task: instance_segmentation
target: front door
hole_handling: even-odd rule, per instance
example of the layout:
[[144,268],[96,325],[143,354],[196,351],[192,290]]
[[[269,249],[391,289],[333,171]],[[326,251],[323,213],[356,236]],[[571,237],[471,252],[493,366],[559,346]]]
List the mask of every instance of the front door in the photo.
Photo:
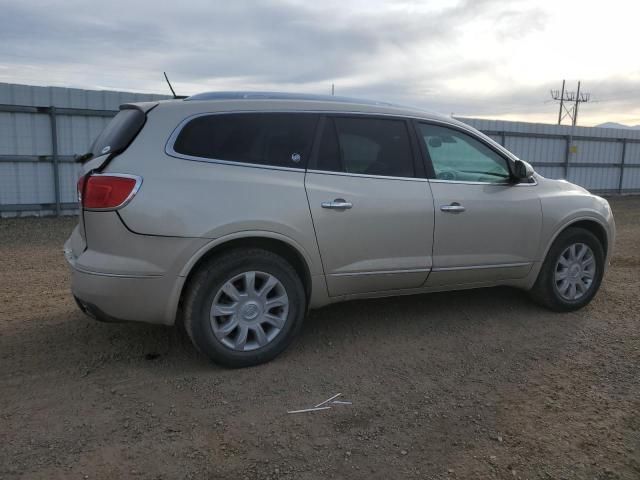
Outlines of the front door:
[[398,119],[386,119],[363,116],[338,116],[325,119],[315,165],[306,172],[305,185],[330,296],[416,288],[423,285],[431,268],[433,225],[433,203],[428,182],[416,175],[416,158],[410,141],[408,121]]
[[530,271],[539,247],[542,219],[541,204],[535,183],[512,183],[508,160],[481,140],[458,129],[427,123],[418,123],[418,133],[424,144],[428,159],[433,167],[435,178],[430,181],[435,205],[435,224],[433,258],[433,270],[426,285],[433,287],[497,282],[505,280],[523,278]]

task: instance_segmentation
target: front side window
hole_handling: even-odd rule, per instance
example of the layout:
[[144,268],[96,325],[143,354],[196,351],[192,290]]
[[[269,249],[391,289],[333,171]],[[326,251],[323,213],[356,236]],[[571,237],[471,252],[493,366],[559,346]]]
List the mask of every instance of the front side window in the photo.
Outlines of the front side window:
[[215,114],[196,117],[185,125],[180,132],[173,146],[175,153],[204,158],[264,165],[299,168],[305,168],[309,157],[315,129],[317,117],[311,114],[285,113],[240,113],[236,114]]
[[419,127],[420,135],[424,142],[435,172],[436,179],[459,181],[474,181],[490,183],[504,183],[510,179],[510,172],[508,167],[507,160],[473,137],[454,129],[420,122]]
[[318,169],[323,170],[369,175],[408,177],[414,176],[413,158],[406,123],[402,120],[370,118],[340,117],[326,119],[318,155]]

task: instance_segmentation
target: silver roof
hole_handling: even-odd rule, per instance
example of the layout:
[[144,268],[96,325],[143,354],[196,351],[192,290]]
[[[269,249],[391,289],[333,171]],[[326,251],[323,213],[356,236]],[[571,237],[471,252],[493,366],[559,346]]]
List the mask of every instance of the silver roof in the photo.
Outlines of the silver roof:
[[205,92],[193,95],[185,99],[186,101],[203,100],[300,100],[347,103],[352,104],[375,105],[394,107],[401,107],[391,103],[372,100],[330,95],[278,92],[259,92],[237,91],[223,91],[217,92],[213,92]]
[[455,122],[451,117],[421,108],[404,106],[387,102],[349,97],[299,93],[275,92],[225,91],[219,92],[205,92],[193,95],[182,101],[191,103],[218,102],[218,101],[229,102],[239,105],[246,102],[246,107],[252,109],[259,105],[268,106],[294,104],[299,108],[310,108],[329,111],[365,111],[369,113],[389,113],[426,118],[437,118]]

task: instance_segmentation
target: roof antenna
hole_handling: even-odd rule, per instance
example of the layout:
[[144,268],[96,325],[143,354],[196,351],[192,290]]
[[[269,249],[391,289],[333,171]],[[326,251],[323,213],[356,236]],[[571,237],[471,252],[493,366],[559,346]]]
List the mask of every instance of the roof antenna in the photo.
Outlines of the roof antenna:
[[167,72],[163,72],[164,76],[169,87],[173,95],[174,99],[181,99],[188,98],[185,96],[177,96],[170,82],[166,73]]

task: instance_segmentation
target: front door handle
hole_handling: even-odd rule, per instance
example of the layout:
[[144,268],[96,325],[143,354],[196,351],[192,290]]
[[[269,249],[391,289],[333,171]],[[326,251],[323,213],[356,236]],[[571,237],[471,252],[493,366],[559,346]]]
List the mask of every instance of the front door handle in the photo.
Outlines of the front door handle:
[[322,202],[321,205],[322,208],[331,209],[342,210],[351,209],[353,206],[353,204],[344,200],[344,199],[339,198],[332,201],[326,202]]
[[440,210],[446,213],[453,213],[455,214],[464,212],[466,210],[464,206],[460,205],[458,202],[454,202],[449,205],[444,205],[440,207]]

